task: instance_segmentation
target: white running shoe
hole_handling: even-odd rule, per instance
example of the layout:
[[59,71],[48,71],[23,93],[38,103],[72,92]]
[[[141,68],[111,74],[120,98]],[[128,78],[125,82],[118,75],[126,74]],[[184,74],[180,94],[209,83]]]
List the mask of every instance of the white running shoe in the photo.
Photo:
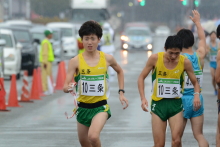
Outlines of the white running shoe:
[[45,95],[50,95],[50,92],[49,91],[45,91],[44,94]]

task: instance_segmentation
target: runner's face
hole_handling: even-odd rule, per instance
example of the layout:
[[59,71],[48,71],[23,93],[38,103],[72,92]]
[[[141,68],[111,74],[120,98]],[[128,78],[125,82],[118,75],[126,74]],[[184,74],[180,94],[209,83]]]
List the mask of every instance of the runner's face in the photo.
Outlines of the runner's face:
[[210,37],[211,41],[215,41],[216,39],[217,38],[215,33],[212,33]]
[[97,50],[98,45],[100,41],[100,40],[96,35],[92,34],[93,35],[89,35],[83,36],[82,42],[85,49],[85,50],[90,52],[93,51]]
[[170,49],[167,49],[166,52],[168,59],[172,62],[174,62],[179,56],[181,52],[182,51],[178,48],[174,48]]

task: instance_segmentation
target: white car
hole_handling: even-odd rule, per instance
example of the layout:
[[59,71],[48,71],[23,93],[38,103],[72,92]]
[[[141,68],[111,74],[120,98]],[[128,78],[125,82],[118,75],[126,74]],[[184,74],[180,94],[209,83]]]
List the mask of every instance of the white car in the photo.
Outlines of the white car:
[[158,37],[160,35],[165,36],[169,36],[171,33],[170,29],[166,26],[160,26],[156,28],[155,33]]
[[67,57],[73,57],[77,55],[78,53],[78,47],[76,35],[76,29],[74,25],[70,23],[64,22],[52,22],[54,23],[49,23],[48,22],[47,27],[52,28],[57,28],[61,30],[62,36],[63,55]]
[[16,26],[30,28],[33,26],[32,22],[28,20],[8,20],[3,23],[4,24],[8,26]]
[[16,78],[18,79],[20,78],[21,64],[21,53],[22,45],[18,42],[16,42],[16,40],[12,31],[7,29],[0,29],[0,38],[4,40],[5,40],[5,45],[3,50],[4,58],[4,76],[9,76],[9,78],[12,74],[16,74]]

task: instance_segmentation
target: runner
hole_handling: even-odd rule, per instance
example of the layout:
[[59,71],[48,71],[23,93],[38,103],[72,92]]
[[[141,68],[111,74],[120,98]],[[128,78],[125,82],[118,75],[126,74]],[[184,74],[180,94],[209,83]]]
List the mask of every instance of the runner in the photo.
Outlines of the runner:
[[[220,112],[219,114],[220,110],[220,51],[218,51],[217,58],[217,67],[215,75],[216,82],[218,86],[218,98],[217,102],[218,106],[218,124],[217,128],[216,143],[216,147],[220,147]],[[219,40],[220,38],[220,24],[217,28],[217,36]],[[220,42],[219,45],[220,47]]]
[[154,142],[154,147],[165,147],[165,138],[167,123],[167,119],[171,128],[172,138],[172,147],[181,147],[181,134],[183,123],[182,111],[183,111],[181,96],[183,85],[183,75],[184,71],[186,71],[195,88],[194,99],[194,107],[197,111],[200,107],[200,103],[199,94],[200,90],[199,85],[194,74],[192,66],[190,61],[180,54],[182,50],[182,39],[176,35],[174,36],[169,36],[165,43],[165,52],[160,52],[156,54],[151,55],[147,62],[145,67],[140,75],[138,79],[138,86],[141,99],[142,103],[141,106],[144,111],[148,112],[148,102],[145,96],[144,87],[144,80],[152,70],[152,82],[153,82],[151,107],[152,121],[152,127]]
[[210,34],[210,41],[207,41],[207,48],[209,52],[210,66],[210,70],[212,78],[212,84],[214,88],[214,95],[217,95],[217,88],[215,78],[215,73],[217,65],[216,60],[217,53],[219,48],[217,41],[217,38],[215,30],[214,32],[213,30]]
[[124,76],[123,71],[112,56],[104,53],[97,50],[98,43],[99,43],[102,36],[102,31],[101,27],[97,22],[93,21],[87,21],[80,27],[79,34],[82,39],[83,44],[85,49],[85,52],[71,59],[68,66],[68,70],[63,90],[66,93],[71,92],[68,90],[72,88],[72,83],[73,75],[76,75],[75,80],[78,84],[78,90],[77,94],[80,96],[77,98],[78,104],[78,108],[76,113],[77,117],[77,126],[79,141],[82,147],[101,147],[100,137],[100,133],[106,122],[111,116],[110,108],[107,102],[109,96],[108,79],[107,69],[109,65],[116,71],[118,76],[119,90],[119,98],[123,106],[125,103],[124,109],[128,108],[128,100],[124,96]]
[[[195,53],[192,48],[193,48],[194,42],[194,36],[192,32],[190,30],[186,29],[182,29],[176,34],[183,39],[183,48],[182,52],[185,57],[189,59],[193,67],[194,71],[195,74],[200,85],[202,88],[203,74],[204,60],[207,52],[206,51],[206,41],[205,34],[202,27],[200,23],[200,15],[197,10],[193,11],[193,17],[190,17],[191,19],[194,23],[197,29],[198,36],[199,40],[198,48]],[[184,130],[187,122],[187,119],[190,119],[192,128],[193,134],[196,140],[198,141],[199,147],[207,147],[209,146],[207,141],[204,137],[203,132],[203,124],[204,118],[203,111],[204,113],[203,98],[201,93],[200,96],[201,106],[198,111],[194,111],[193,108],[193,100],[195,91],[193,86],[186,73],[185,75],[184,90],[182,99],[184,110],[183,116],[184,118],[183,130]]]

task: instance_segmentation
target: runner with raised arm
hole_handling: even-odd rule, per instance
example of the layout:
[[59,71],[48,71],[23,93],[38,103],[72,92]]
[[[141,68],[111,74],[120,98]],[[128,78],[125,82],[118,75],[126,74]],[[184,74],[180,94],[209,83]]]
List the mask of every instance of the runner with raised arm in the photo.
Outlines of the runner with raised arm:
[[176,36],[169,36],[165,43],[165,52],[160,52],[156,54],[152,54],[148,60],[146,65],[140,75],[138,79],[138,87],[141,99],[142,104],[141,106],[144,111],[148,112],[148,102],[145,96],[144,87],[144,80],[152,70],[152,82],[153,82],[151,107],[152,121],[152,127],[154,142],[154,147],[165,147],[165,138],[166,134],[167,120],[168,120],[171,130],[172,138],[172,147],[181,147],[181,137],[183,122],[183,109],[181,97],[182,97],[184,74],[185,70],[188,75],[192,83],[195,88],[194,99],[194,106],[195,110],[199,109],[201,105],[199,97],[200,88],[195,76],[190,60],[181,55],[180,54],[182,50],[182,40],[179,36],[175,35]]
[[[199,41],[198,49],[194,53],[193,49],[194,41],[194,36],[192,32],[190,30],[186,29],[181,29],[177,34],[183,41],[183,47],[182,52],[185,57],[189,59],[192,65],[195,74],[198,81],[200,85],[200,87],[202,90],[203,72],[204,62],[207,51],[206,50],[206,41],[205,34],[202,27],[200,23],[200,14],[195,9],[193,12],[192,10],[193,16],[194,17],[190,17],[191,19],[194,23],[197,29]],[[209,147],[208,143],[203,134],[204,111],[204,110],[202,93],[201,95],[200,91],[199,93],[201,104],[201,108],[196,111],[194,110],[193,103],[194,95],[195,93],[193,85],[189,79],[189,78],[186,72],[185,74],[184,85],[184,90],[182,99],[184,110],[183,114],[184,120],[183,129],[184,131],[187,121],[187,119],[190,119],[192,128],[193,134],[199,145],[199,147]]]

